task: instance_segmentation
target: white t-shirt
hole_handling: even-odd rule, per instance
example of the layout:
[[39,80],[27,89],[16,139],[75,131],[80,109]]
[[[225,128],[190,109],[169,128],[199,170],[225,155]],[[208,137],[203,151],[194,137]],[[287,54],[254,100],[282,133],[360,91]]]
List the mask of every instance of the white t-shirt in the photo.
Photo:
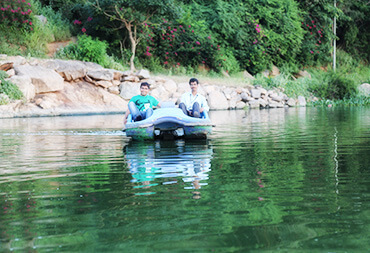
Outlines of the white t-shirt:
[[196,102],[198,102],[200,106],[200,108],[204,108],[205,111],[209,111],[209,107],[205,98],[205,97],[200,94],[197,93],[195,96],[190,92],[185,92],[181,97],[181,102],[184,103],[188,111],[191,110],[192,110],[193,104]]

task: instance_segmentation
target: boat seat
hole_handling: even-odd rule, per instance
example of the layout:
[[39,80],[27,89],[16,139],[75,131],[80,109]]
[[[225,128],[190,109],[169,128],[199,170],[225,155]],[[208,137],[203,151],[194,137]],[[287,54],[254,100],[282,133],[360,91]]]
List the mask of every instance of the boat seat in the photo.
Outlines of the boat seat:
[[175,107],[175,103],[171,101],[165,101],[161,103],[161,108],[174,108]]

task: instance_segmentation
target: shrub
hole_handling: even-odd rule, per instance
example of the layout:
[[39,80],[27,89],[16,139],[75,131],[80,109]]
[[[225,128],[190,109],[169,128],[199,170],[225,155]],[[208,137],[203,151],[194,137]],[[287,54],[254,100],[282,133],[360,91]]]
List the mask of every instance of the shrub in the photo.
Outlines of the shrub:
[[79,36],[77,42],[69,44],[69,45],[58,51],[57,56],[58,57],[77,60],[94,62],[99,64],[103,66],[107,64],[107,52],[106,54],[107,45],[105,42],[94,39],[87,35]]
[[[22,98],[23,97],[23,93],[21,92],[17,86],[9,81],[5,80],[6,77],[7,79],[7,73],[4,71],[0,71],[0,82],[1,80],[0,87],[0,93],[6,94],[11,100],[17,100]],[[2,101],[4,102],[0,102],[0,104],[5,102],[7,101]]]
[[342,73],[331,71],[323,74],[322,77],[311,83],[309,89],[311,91],[317,96],[321,98],[333,100],[348,98],[357,94],[357,88],[353,80],[350,79],[345,76],[345,73]]
[[40,14],[46,17],[47,21],[46,25],[49,30],[49,32],[53,35],[53,39],[56,41],[61,41],[69,39],[71,37],[70,26],[69,21],[63,18],[62,14],[58,11],[54,11],[50,6],[41,7],[36,4],[39,10]]

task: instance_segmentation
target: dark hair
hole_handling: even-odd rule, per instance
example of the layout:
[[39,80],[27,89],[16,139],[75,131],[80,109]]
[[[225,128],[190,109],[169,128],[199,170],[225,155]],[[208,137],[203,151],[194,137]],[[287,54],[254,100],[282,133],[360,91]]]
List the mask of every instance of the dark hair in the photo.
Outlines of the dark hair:
[[189,84],[193,83],[191,82],[197,82],[195,83],[199,84],[199,82],[196,78],[192,78],[189,80]]
[[141,83],[140,88],[144,86],[147,86],[149,90],[150,88],[150,84],[146,82],[142,82],[144,83]]

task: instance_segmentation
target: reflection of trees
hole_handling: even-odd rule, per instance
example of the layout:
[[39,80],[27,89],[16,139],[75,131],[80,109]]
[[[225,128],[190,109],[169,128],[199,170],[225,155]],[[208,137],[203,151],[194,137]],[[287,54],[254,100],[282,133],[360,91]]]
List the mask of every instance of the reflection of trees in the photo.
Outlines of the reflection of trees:
[[[259,229],[259,239],[266,238],[268,244],[276,242],[276,236],[285,237],[290,243],[289,237],[304,241],[317,236],[323,236],[334,233],[326,224],[336,224],[341,214],[348,215],[346,210],[352,210],[355,205],[365,212],[365,205],[359,205],[357,200],[350,198],[358,192],[366,192],[365,188],[361,189],[356,182],[369,182],[360,178],[365,170],[364,166],[370,164],[369,147],[369,140],[365,138],[356,138],[356,135],[361,136],[369,129],[369,121],[361,118],[360,114],[352,114],[345,110],[334,112],[319,108],[307,110],[299,109],[276,115],[279,120],[270,121],[266,116],[271,118],[272,111],[268,113],[257,111],[258,120],[254,120],[255,115],[246,113],[241,120],[245,125],[239,125],[231,131],[237,136],[233,138],[230,132],[223,139],[221,133],[217,133],[219,138],[212,143],[216,147],[212,165],[214,178],[223,175],[223,181],[219,191],[221,195],[218,202],[222,205],[223,211],[220,218],[226,228],[235,224],[244,216],[247,221],[245,227],[241,226],[239,232],[250,234],[254,229],[248,228],[248,225],[259,225],[263,227],[270,225],[268,230]],[[294,223],[294,231],[285,231],[291,228],[282,224]],[[234,178],[245,179],[244,184],[236,184]],[[344,226],[340,229],[336,228],[337,233],[351,230]],[[312,227],[315,221],[326,225]],[[234,232],[230,237],[236,236],[242,238],[245,234],[239,236]],[[211,191],[217,191],[211,184]],[[266,124],[261,123],[261,119],[266,120]],[[242,214],[240,210],[248,210]]]

